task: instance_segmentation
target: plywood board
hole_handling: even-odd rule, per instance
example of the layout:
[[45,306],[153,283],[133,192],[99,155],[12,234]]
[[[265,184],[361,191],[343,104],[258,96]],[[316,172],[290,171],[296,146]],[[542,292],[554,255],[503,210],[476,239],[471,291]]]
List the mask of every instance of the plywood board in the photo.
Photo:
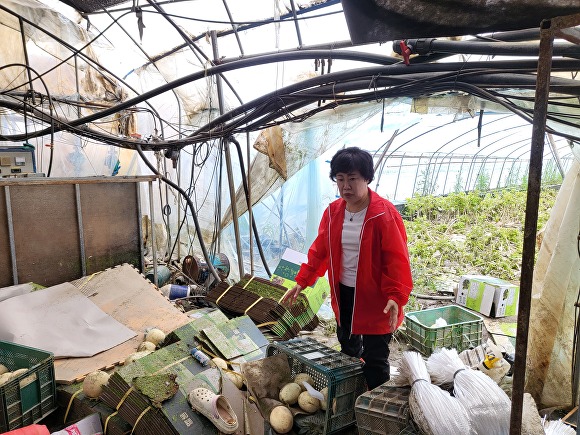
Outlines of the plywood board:
[[137,183],[110,183],[106,184],[86,184],[80,185],[80,197],[85,247],[86,268],[88,275],[115,265],[127,263],[139,268],[141,263],[140,250],[139,211],[137,190],[139,187]]
[[[0,250],[0,288],[15,284],[10,250],[6,193],[8,188],[13,223],[18,283],[33,282],[47,287],[67,282],[116,265],[127,263],[141,269],[141,222],[138,198],[139,181],[147,181],[147,177],[92,177],[71,179],[53,178],[36,178],[0,180],[0,246],[7,248]],[[87,267],[83,271],[83,258]],[[77,205],[77,189],[80,199]]]
[[52,186],[33,185],[29,186],[10,186],[10,196],[14,226],[14,233],[18,272],[18,283],[35,282],[47,287],[69,281],[82,276],[82,270],[80,256],[80,240],[76,207],[74,185],[56,185]]
[[190,321],[188,317],[180,311],[131,265],[126,264],[79,279],[71,283],[78,288],[106,313],[135,332],[137,336],[120,345],[89,358],[69,358],[55,361],[55,373],[57,382],[66,384],[81,380],[87,374],[98,369],[112,368],[136,350],[138,346],[143,340],[145,330],[150,327],[156,327],[168,333]]

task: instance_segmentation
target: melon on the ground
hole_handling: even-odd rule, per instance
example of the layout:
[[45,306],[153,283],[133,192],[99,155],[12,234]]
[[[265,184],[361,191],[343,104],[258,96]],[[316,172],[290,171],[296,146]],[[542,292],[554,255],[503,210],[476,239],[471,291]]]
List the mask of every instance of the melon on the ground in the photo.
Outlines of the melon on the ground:
[[88,374],[85,378],[83,382],[83,392],[87,397],[95,399],[99,397],[103,390],[103,386],[107,384],[110,376],[109,374],[101,370],[97,370]]
[[280,434],[284,434],[289,433],[293,426],[293,417],[291,411],[285,406],[280,405],[276,407],[271,411],[269,421],[270,419],[270,424],[275,431]]
[[280,401],[284,403],[289,405],[293,405],[297,403],[298,398],[302,391],[301,386],[293,382],[294,383],[289,383],[284,386],[280,391],[279,396]]
[[313,413],[317,411],[320,407],[320,400],[312,396],[307,391],[303,391],[300,395],[298,399],[298,403],[301,409],[308,413]]

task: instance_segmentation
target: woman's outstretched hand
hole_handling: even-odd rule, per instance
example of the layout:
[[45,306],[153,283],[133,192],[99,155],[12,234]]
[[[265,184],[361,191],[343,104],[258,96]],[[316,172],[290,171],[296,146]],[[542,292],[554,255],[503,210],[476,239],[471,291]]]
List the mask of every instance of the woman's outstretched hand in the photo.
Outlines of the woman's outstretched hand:
[[392,334],[395,331],[397,327],[399,309],[398,305],[395,301],[390,299],[384,309],[384,313],[388,315],[389,319],[389,329]]
[[300,285],[297,284],[285,294],[282,300],[282,304],[285,305],[292,306],[295,302],[298,296],[303,289]]

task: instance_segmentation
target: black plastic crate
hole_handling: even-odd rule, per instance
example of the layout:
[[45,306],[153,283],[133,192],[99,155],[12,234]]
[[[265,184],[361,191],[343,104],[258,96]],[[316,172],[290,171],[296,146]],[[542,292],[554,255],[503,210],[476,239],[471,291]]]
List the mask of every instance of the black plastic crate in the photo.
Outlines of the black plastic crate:
[[411,387],[405,387],[389,386],[384,384],[359,396],[355,405],[355,412],[358,431],[359,435],[383,435],[407,433],[413,433],[412,428],[412,422],[408,403]]
[[315,389],[319,390],[328,387],[327,410],[314,414],[313,418],[320,418],[320,427],[323,427],[323,434],[332,434],[356,423],[355,412],[355,403],[358,396],[367,391],[366,381],[363,374],[361,361],[330,348],[310,338],[299,338],[270,344],[267,349],[267,356],[285,354],[288,358],[292,378],[299,373],[307,373],[313,378]]
[[4,365],[11,371],[23,368],[28,368],[26,372],[4,384],[0,388],[0,433],[12,430],[32,424],[42,419],[57,408],[53,353],[8,342],[0,341],[0,364]]

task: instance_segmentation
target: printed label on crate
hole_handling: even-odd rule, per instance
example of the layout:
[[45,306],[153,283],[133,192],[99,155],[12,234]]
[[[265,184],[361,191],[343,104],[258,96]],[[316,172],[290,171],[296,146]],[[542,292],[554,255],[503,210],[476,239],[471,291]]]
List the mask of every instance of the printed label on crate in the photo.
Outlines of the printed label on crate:
[[307,359],[311,360],[321,358],[325,356],[323,353],[317,351],[306,354],[303,354],[302,356]]

